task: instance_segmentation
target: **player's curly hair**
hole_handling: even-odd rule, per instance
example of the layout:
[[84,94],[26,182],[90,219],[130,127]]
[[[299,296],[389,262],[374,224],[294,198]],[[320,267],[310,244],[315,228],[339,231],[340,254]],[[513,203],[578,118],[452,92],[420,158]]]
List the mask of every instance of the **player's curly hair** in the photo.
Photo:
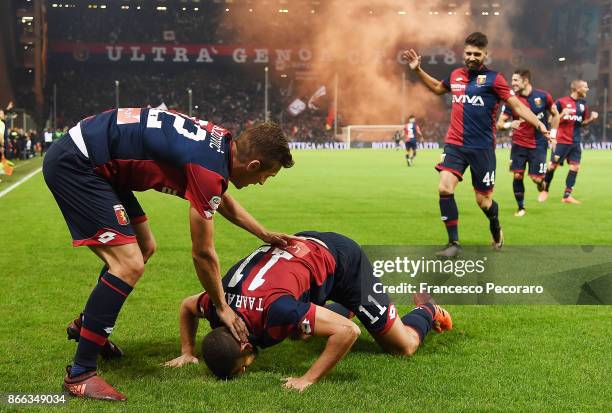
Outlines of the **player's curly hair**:
[[248,158],[260,160],[264,169],[268,169],[278,165],[288,169],[294,165],[294,161],[291,155],[287,137],[286,137],[278,124],[271,122],[265,122],[248,128],[235,139],[238,151],[238,157],[245,162]]
[[472,32],[465,40],[465,45],[469,45],[474,46],[480,48],[486,48],[488,44],[488,40],[486,35],[480,32]]
[[221,379],[229,379],[233,376],[232,372],[235,368],[236,362],[241,356],[241,349],[239,343],[226,326],[214,329],[202,339],[202,356],[207,366],[214,375]]

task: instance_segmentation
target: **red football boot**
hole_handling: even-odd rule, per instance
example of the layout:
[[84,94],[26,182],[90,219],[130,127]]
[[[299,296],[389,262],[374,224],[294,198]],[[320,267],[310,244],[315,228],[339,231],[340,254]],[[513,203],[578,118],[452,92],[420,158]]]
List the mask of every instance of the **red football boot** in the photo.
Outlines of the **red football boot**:
[[70,377],[70,370],[71,366],[66,367],[67,374],[64,380],[63,387],[71,396],[101,400],[116,401],[123,401],[127,400],[126,396],[121,393],[99,376],[98,376],[96,371],[90,371],[74,377]]

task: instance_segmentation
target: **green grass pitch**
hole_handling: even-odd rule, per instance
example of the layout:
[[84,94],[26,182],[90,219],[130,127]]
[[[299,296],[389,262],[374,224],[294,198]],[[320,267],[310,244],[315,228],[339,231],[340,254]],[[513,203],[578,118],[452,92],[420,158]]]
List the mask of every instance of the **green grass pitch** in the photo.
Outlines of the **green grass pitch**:
[[[281,377],[302,375],[322,349],[324,342],[295,343],[287,342],[263,351],[250,373],[236,381],[217,382],[201,364],[174,370],[159,365],[179,354],[178,309],[181,299],[200,290],[191,262],[186,200],[148,191],[139,195],[158,242],[159,249],[123,309],[112,337],[127,353],[122,361],[100,362],[102,376],[129,396],[126,404],[74,400],[56,410],[119,412],[272,411],[340,411],[561,412],[612,411],[611,391],[612,375],[612,306],[449,306],[456,329],[441,335],[431,334],[413,358],[400,358],[382,354],[365,330],[353,349],[331,374],[302,394],[281,389]],[[44,183],[40,173],[0,200],[0,319],[0,392],[39,393],[59,392],[65,365],[71,362],[75,344],[66,340],[64,327],[83,308],[101,265],[88,248],[73,249],[61,214]],[[364,244],[444,244],[446,237],[439,215],[437,195],[437,173],[432,169],[440,151],[419,151],[414,167],[406,168],[402,150],[354,150],[295,152],[296,167],[283,171],[264,186],[229,191],[268,228],[288,232],[310,229],[338,231]],[[526,217],[515,219],[511,177],[507,170],[508,151],[498,151],[496,194],[507,244],[522,245],[606,244],[610,242],[609,218],[612,205],[610,190],[612,152],[585,151],[574,195],[585,203],[578,206],[560,204],[567,166],[556,173],[548,203],[537,204],[535,186],[526,181]],[[487,220],[475,204],[468,173],[457,192],[461,239],[465,245],[482,245],[490,243]],[[260,244],[256,239],[216,217],[216,241],[223,271]],[[35,160],[17,167],[14,178],[1,177],[0,191],[41,163]],[[0,410],[23,409],[1,405]],[[401,315],[410,308],[400,307]]]

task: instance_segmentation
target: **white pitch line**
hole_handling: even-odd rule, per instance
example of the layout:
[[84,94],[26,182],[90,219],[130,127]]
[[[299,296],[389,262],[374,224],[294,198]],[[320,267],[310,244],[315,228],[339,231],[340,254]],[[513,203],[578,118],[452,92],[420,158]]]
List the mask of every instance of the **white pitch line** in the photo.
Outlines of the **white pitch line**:
[[1,198],[10,192],[15,189],[28,180],[38,173],[42,170],[42,167],[39,167],[39,168],[30,173],[8,187],[4,190],[0,192],[0,198]]

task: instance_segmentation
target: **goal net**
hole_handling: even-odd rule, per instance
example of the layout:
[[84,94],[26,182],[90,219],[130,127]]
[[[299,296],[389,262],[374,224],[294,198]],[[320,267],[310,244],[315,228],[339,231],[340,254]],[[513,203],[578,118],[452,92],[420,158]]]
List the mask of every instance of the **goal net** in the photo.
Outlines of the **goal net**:
[[387,147],[391,148],[395,145],[394,136],[397,131],[403,132],[404,125],[400,124],[393,125],[349,125],[342,128],[342,140],[346,143],[348,147],[357,148],[363,147],[367,148],[372,147]]

